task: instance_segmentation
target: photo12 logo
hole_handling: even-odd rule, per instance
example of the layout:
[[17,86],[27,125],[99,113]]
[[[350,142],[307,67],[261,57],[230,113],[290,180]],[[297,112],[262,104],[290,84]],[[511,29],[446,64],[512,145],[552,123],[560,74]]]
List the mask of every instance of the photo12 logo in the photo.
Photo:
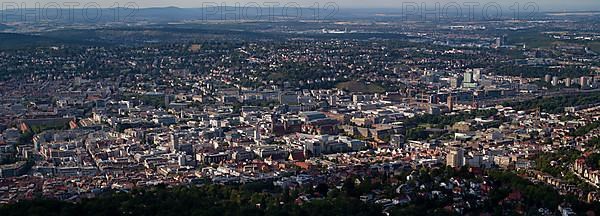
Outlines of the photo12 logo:
[[288,2],[284,3],[276,2],[264,2],[260,3],[256,2],[249,2],[244,4],[238,3],[229,3],[223,2],[219,3],[215,2],[204,2],[202,5],[202,19],[206,21],[212,20],[245,21],[249,20],[251,21],[266,20],[270,21],[279,20],[331,20],[339,11],[339,5],[334,2],[315,2],[311,4],[301,4],[297,2]]
[[1,22],[31,22],[50,21],[71,22],[80,21],[87,22],[110,21],[118,22],[133,21],[138,10],[139,6],[134,2],[127,2],[125,3],[115,2],[108,4],[105,2],[101,4],[97,2],[89,2],[85,3],[75,2],[48,2],[44,3],[36,2],[2,2],[1,7]]
[[[108,3],[89,2],[85,3],[75,2],[49,2],[45,3],[35,2],[2,2],[0,13],[2,22],[34,22],[47,21],[70,22],[124,22],[139,21],[145,19],[163,18],[140,14],[144,10],[135,2],[128,2],[122,3],[118,2]],[[217,21],[264,21],[287,20],[330,20],[339,12],[339,6],[334,2],[315,2],[311,3],[303,2],[302,4],[297,2],[249,2],[245,3],[217,2],[201,2],[200,8],[186,8],[193,13],[185,13],[190,20]],[[170,12],[166,10],[164,16],[176,16],[180,14],[167,14]]]
[[528,2],[524,3],[518,2],[511,3],[505,2],[500,3],[496,2],[447,2],[443,3],[437,2],[402,2],[402,17],[406,20],[433,21],[441,21],[445,20],[454,21],[494,20],[510,18],[515,19],[527,19],[535,17],[539,12],[539,5],[534,2]]

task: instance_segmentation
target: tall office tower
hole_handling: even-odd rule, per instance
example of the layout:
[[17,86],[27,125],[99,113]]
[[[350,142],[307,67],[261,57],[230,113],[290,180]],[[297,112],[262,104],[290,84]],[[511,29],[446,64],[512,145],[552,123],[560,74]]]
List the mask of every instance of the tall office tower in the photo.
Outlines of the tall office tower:
[[451,147],[449,153],[447,154],[446,161],[446,165],[454,168],[461,167],[464,165],[464,152],[463,148],[457,146],[455,147]]
[[463,83],[472,83],[473,81],[473,73],[469,70],[467,70],[463,75]]

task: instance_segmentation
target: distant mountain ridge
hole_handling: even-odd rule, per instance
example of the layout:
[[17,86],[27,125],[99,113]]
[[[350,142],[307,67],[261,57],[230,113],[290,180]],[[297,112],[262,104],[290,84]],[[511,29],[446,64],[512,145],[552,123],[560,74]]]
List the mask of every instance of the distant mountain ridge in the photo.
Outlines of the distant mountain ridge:
[[[11,10],[0,10],[0,17],[2,17],[2,22],[43,21],[68,22],[79,22],[83,23],[90,22],[140,21],[161,22],[176,22],[186,20],[235,20],[254,19],[258,20],[267,19],[274,15],[268,13],[266,8],[245,7],[245,8],[214,6],[216,7],[196,8],[181,8],[175,7],[153,8],[127,8],[123,7],[113,8],[91,9],[49,9],[39,13],[38,16],[31,15],[25,16],[20,15],[19,11]],[[284,8],[274,8],[275,13],[274,17],[280,17]],[[304,18],[310,18],[307,14]],[[36,9],[26,9],[30,11]]]
[[[262,20],[285,19],[311,20],[315,19],[324,20],[335,20],[353,18],[373,18],[374,22],[383,15],[393,16],[397,19],[403,19],[407,14],[403,12],[401,8],[370,8],[366,9],[348,8],[329,8],[322,4],[318,10],[317,16],[315,16],[315,8],[291,8],[276,7],[272,8],[260,7],[233,7],[229,6],[223,7],[216,3],[214,4],[207,4],[207,7],[200,8],[161,7],[139,8],[129,8],[125,7],[94,9],[49,9],[39,13],[41,17],[36,17],[32,15],[25,17],[16,14],[14,10],[0,10],[1,22],[41,21],[87,23],[133,22],[138,21],[142,21],[162,23],[169,22],[179,22],[189,20],[207,20],[211,21],[220,20]],[[566,13],[595,12],[597,11],[566,11]],[[454,14],[443,14],[448,17],[461,17]],[[548,13],[557,13],[555,12],[539,12],[535,15],[542,15]],[[511,13],[504,13],[504,18],[510,18]],[[480,17],[482,13],[475,13],[474,16]],[[446,13],[456,13],[451,10]],[[298,14],[297,10],[303,10]],[[415,18],[415,15],[408,18]],[[68,15],[73,13],[73,17]]]

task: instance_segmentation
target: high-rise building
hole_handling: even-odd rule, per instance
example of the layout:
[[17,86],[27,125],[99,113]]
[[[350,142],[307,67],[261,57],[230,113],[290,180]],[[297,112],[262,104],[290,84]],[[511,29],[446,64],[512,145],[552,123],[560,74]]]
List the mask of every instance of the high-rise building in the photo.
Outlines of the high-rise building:
[[466,83],[472,83],[473,81],[473,73],[471,71],[467,70],[463,75],[463,82]]
[[451,95],[450,94],[447,98],[447,105],[450,112],[454,111],[453,110],[454,101],[453,100],[453,96]]
[[548,83],[549,82],[551,82],[552,76],[548,74],[546,74],[544,78],[544,81]]
[[186,160],[185,155],[179,155],[178,158],[178,165],[181,166],[185,166],[186,164]]
[[164,99],[165,106],[169,106],[170,102],[170,96],[167,94],[165,94]]
[[82,82],[82,78],[79,76],[78,76],[74,78],[73,85],[78,87],[81,86]]
[[171,152],[176,152],[179,147],[179,137],[174,134],[171,134],[170,137],[170,147],[169,145]]
[[450,147],[450,149],[447,155],[446,160],[446,165],[454,168],[461,167],[464,165],[464,149],[460,147],[456,146],[452,147]]
[[254,132],[253,133],[255,142],[257,143],[255,144],[260,144],[261,142],[261,136],[260,129],[258,126],[254,128]]
[[466,70],[463,75],[463,81],[462,86],[465,88],[473,88],[477,87],[477,84],[473,78],[473,70],[471,69],[467,70]]
[[500,48],[502,45],[502,38],[498,37],[496,37],[494,43],[493,48]]
[[338,101],[338,97],[335,95],[331,95],[329,98],[329,105],[332,106],[337,106]]
[[473,80],[477,82],[481,80],[481,69],[477,68],[478,69],[473,69]]
[[580,76],[580,81],[579,83],[581,87],[586,87],[587,85],[588,80],[587,77],[583,76],[581,78]]
[[450,77],[449,80],[451,89],[452,88],[458,88],[460,85],[460,81],[458,77]]
[[558,77],[557,76],[553,76],[552,79],[551,85],[552,84],[554,86],[558,85]]

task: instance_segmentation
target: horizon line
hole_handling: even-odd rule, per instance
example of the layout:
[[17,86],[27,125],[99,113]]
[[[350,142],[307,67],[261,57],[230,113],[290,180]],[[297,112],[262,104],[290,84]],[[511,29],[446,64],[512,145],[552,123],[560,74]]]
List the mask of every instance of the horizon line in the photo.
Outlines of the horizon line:
[[[537,11],[542,13],[559,12],[600,12],[600,8],[598,9],[548,9]],[[169,6],[156,6],[152,7],[141,7],[133,8],[138,10],[151,9],[198,9],[213,8],[211,7],[191,7]],[[402,10],[402,7],[364,7],[339,7],[337,9],[365,10]],[[93,9],[103,9],[101,10],[110,9],[120,8],[133,9],[131,8],[125,7],[119,6],[121,7],[102,7],[98,8],[94,7]],[[72,9],[91,9],[93,8],[77,7],[70,8],[50,8],[53,9],[67,10]],[[28,7],[25,8],[18,8],[16,9],[32,10],[39,9],[43,8]],[[240,7],[238,6],[222,6],[220,5],[216,7]],[[258,8],[255,6],[244,6],[242,7],[254,8]],[[297,8],[305,8],[309,9],[310,7],[294,7]],[[275,8],[285,8],[282,6],[276,6]],[[0,12],[7,11],[0,8]]]

